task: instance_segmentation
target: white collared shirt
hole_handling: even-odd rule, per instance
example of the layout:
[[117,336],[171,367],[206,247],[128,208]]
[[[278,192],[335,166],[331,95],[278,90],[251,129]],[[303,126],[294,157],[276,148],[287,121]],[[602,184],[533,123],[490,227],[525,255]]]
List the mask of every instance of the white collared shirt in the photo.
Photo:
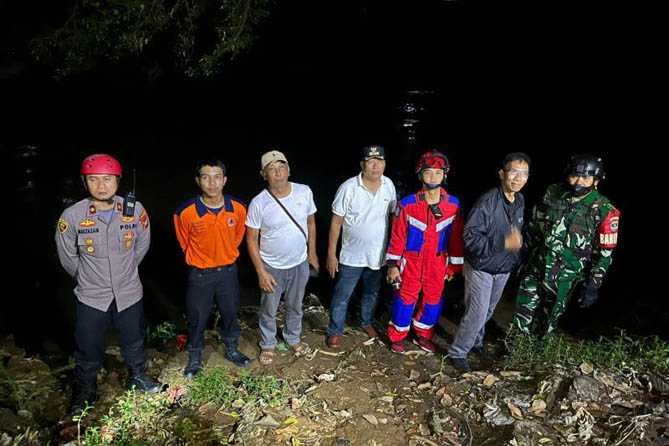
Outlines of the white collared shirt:
[[350,178],[340,185],[332,205],[332,212],[343,218],[343,226],[342,247],[339,257],[339,262],[347,266],[366,267],[376,270],[382,266],[388,237],[389,217],[394,211],[397,199],[394,184],[389,178],[382,176],[380,188],[375,193],[366,188],[363,182],[362,173],[354,177]]

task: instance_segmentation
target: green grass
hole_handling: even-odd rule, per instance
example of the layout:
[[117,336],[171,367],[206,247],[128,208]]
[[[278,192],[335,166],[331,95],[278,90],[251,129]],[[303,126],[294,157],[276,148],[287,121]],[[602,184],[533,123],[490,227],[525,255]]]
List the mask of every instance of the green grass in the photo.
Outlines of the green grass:
[[263,405],[276,406],[286,401],[287,387],[285,382],[273,376],[253,375],[245,371],[237,377],[231,376],[227,369],[221,368],[215,368],[204,372],[195,377],[190,387],[187,400],[190,405],[197,406],[207,403],[211,403],[223,407],[230,406],[233,401],[241,400],[246,403],[253,402]]
[[553,334],[541,339],[521,334],[516,334],[507,339],[509,353],[505,360],[505,367],[529,369],[543,368],[558,363],[565,365],[578,365],[584,362],[588,362],[598,367],[614,370],[620,370],[630,368],[640,371],[650,370],[660,373],[669,372],[669,344],[656,337],[645,338],[633,337],[622,332],[617,337],[611,338],[600,337],[597,341],[585,340],[575,340],[563,334]]
[[[148,394],[132,391],[128,391],[112,406],[107,414],[102,417],[96,425],[88,427],[83,436],[83,443],[89,446],[115,445],[132,446],[138,445],[163,444],[167,438],[189,439],[197,429],[196,424],[190,420],[174,416],[171,402],[165,393],[157,394]],[[188,386],[188,391],[180,404],[196,409],[205,404],[211,404],[224,410],[232,412],[233,401],[237,410],[247,404],[262,406],[276,406],[287,402],[288,387],[285,381],[272,376],[253,375],[244,370],[239,376],[231,374],[226,368],[213,368],[202,371]],[[83,419],[89,416],[87,409],[77,422],[80,427]]]

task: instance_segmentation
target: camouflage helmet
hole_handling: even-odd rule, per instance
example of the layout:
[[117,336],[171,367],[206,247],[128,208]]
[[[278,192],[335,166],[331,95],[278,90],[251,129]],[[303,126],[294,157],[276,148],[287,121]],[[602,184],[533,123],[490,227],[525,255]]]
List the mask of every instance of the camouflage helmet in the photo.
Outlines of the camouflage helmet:
[[571,157],[566,171],[567,175],[582,176],[592,176],[600,180],[605,178],[606,174],[605,173],[602,159],[600,157],[590,154],[579,154]]

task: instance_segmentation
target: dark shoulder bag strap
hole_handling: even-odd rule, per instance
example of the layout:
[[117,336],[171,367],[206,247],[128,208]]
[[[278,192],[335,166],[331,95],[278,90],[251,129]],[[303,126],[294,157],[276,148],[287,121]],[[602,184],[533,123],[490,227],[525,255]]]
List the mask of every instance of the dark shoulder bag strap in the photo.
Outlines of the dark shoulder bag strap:
[[308,238],[307,235],[303,229],[290,213],[286,208],[274,194],[268,189],[265,190],[270,194],[291,220],[297,227],[303,235],[305,237],[305,241],[308,242]]

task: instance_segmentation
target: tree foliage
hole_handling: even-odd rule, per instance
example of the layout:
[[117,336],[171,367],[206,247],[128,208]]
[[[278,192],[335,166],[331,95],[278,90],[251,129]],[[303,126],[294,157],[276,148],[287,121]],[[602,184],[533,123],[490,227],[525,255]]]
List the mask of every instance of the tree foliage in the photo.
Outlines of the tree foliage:
[[181,75],[192,78],[216,76],[224,66],[249,49],[256,38],[258,25],[269,15],[270,0],[76,0],[69,16],[61,26],[31,41],[31,51],[34,59],[50,68],[57,79],[67,78],[110,66],[125,64],[135,64],[148,72],[169,70]]

